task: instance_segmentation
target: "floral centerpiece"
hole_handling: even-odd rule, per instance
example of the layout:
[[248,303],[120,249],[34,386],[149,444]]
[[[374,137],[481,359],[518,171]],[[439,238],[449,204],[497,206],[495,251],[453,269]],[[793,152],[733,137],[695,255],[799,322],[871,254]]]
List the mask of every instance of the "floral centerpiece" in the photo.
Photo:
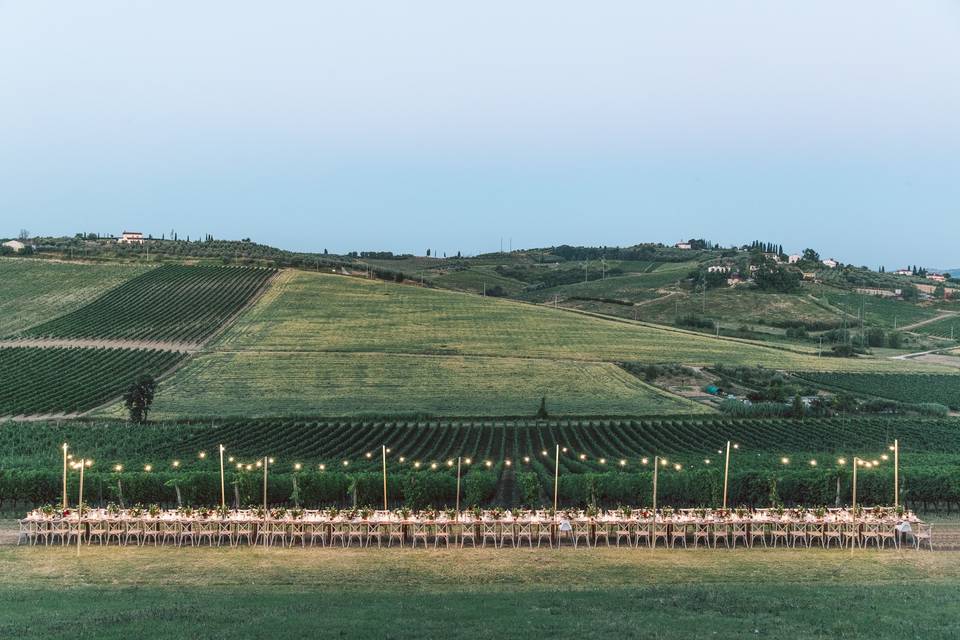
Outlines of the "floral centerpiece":
[[504,510],[500,507],[495,507],[491,512],[491,517],[496,521],[502,520],[505,514]]
[[109,516],[115,517],[120,515],[121,510],[119,506],[113,502],[109,502],[106,509]]
[[618,509],[620,514],[624,519],[628,519],[632,517],[633,511],[632,507],[620,505]]
[[695,509],[694,510],[694,514],[697,518],[701,519],[705,519],[707,515],[708,510],[705,508],[697,508]]
[[298,507],[291,510],[290,513],[291,518],[295,520],[299,520],[303,518],[305,514],[305,509]]
[[748,509],[744,507],[737,507],[734,512],[738,519],[742,519],[746,518],[749,513]]
[[674,510],[672,507],[668,506],[661,509],[661,513],[664,518],[669,518],[673,516],[674,514]]
[[599,514],[599,508],[595,505],[589,505],[586,510],[586,516],[591,519],[596,518]]
[[451,508],[447,508],[444,512],[447,520],[456,520],[458,515],[455,509]]
[[814,514],[816,518],[821,520],[827,515],[827,510],[825,506],[819,506],[814,510]]
[[225,505],[220,505],[215,508],[215,512],[219,518],[224,519],[228,518],[230,514],[230,508]]
[[270,510],[270,515],[271,519],[277,520],[281,520],[285,518],[287,514],[287,509],[282,506]]
[[366,506],[361,508],[359,514],[361,519],[365,521],[369,519],[373,515],[373,511],[370,507]]
[[140,518],[144,513],[144,508],[142,504],[138,503],[131,507],[128,511],[129,515],[134,518]]
[[147,510],[148,514],[152,517],[157,517],[161,514],[161,509],[159,505],[154,503],[149,506]]
[[339,508],[335,506],[331,506],[326,510],[326,514],[330,520],[335,519],[339,516],[340,512]]

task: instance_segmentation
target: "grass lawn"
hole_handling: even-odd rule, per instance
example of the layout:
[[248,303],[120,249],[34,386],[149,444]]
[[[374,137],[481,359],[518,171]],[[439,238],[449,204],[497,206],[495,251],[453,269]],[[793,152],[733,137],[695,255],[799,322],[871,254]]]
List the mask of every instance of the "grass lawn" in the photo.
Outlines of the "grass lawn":
[[960,556],[953,552],[748,551],[546,550],[383,551],[222,549],[84,548],[78,560],[75,549],[0,547],[0,637],[143,638],[161,637],[246,638],[358,637],[379,638],[679,638],[956,638]]
[[31,326],[75,310],[110,289],[152,268],[138,265],[66,263],[35,259],[11,258],[0,258],[0,338],[13,335]]

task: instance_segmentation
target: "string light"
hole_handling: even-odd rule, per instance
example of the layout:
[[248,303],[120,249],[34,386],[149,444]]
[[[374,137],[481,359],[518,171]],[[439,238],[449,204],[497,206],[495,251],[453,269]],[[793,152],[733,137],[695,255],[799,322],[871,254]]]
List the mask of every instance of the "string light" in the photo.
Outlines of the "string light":
[[321,463],[319,466],[320,471],[325,471],[326,467],[326,465]]
[[117,472],[122,472],[123,468],[124,467],[120,464],[116,464],[118,465],[115,465],[114,470]]
[[179,460],[173,460],[172,463],[171,463],[174,468],[178,468],[180,465],[180,464]]
[[343,466],[345,467],[349,466],[349,462],[348,460],[344,460],[343,462]]
[[390,452],[391,454],[391,448],[387,447],[386,449],[385,447],[385,452],[389,454]]
[[492,461],[486,459],[485,464],[488,468],[491,467],[492,467]]
[[548,456],[548,452],[545,450],[543,450],[542,453],[543,456]]
[[270,457],[268,460],[269,464],[274,464],[274,458]]
[[884,461],[887,461],[889,458],[887,454],[883,454],[879,457]]
[[89,459],[86,459],[84,462],[86,467],[90,468],[93,464],[93,460]]
[[398,461],[401,463],[405,462],[405,458],[404,456],[400,456]]
[[641,463],[644,465],[647,465],[649,461],[647,457],[641,459]]
[[152,470],[152,465],[148,464],[144,466],[144,471],[147,472],[151,472]]
[[[251,471],[253,467],[252,465],[248,464],[246,467],[247,472],[248,471]],[[262,466],[258,464],[257,467]]]
[[676,471],[680,471],[682,469],[682,465],[678,464],[676,464],[675,463],[674,468]]
[[238,470],[242,470],[243,468],[243,464],[241,463],[237,463],[236,466]]
[[448,460],[447,462],[447,466],[450,467],[454,466],[453,465],[453,460]]
[[789,458],[785,457],[782,457],[781,459],[781,463],[785,465],[790,463],[788,462],[790,462]]
[[198,455],[199,458],[201,459],[205,459],[207,454],[206,453],[205,451],[200,451]]
[[599,463],[603,465],[604,464],[606,464],[606,459],[604,458],[600,458]]
[[837,461],[838,465],[842,465],[841,466],[846,464],[846,459],[841,457]]
[[466,463],[464,464],[470,465],[472,462],[471,458],[466,458],[464,462]]
[[508,458],[506,461],[505,459],[505,466],[511,466],[512,463],[511,462]]
[[817,461],[814,459],[809,461],[810,466],[817,466]]
[[664,467],[668,465],[668,460],[664,458],[660,460],[661,466],[665,466]]
[[261,460],[257,460],[255,464],[255,465],[257,468],[261,468],[263,463],[262,462]]
[[298,462],[294,464],[294,470],[299,471],[302,469],[302,464]]
[[584,454],[580,454],[579,458],[581,459],[579,460],[586,460],[586,457],[588,457]]
[[367,452],[365,455],[365,457],[369,459],[372,458],[372,454],[371,452]]
[[430,468],[433,470],[437,469],[437,465],[434,461],[432,464],[431,462]]
[[523,459],[524,463],[529,463],[530,461],[530,460],[529,456],[524,456]]
[[627,462],[625,459],[621,459],[619,462],[620,466],[625,466]]
[[231,455],[228,459],[228,462],[233,463],[235,460],[236,459],[232,456]]
[[421,464],[419,461],[415,461],[414,463],[414,467],[416,468],[420,468]]
[[711,462],[709,458],[703,460],[706,465],[709,465]]
[[733,449],[739,449],[739,444],[733,444]]

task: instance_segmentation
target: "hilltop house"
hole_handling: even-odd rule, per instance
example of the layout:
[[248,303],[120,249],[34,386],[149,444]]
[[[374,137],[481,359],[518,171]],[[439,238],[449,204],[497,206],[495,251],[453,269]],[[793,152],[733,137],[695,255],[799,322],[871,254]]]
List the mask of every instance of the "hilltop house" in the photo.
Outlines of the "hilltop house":
[[11,240],[3,243],[2,242],[2,246],[11,249],[15,252],[19,252],[23,251],[26,247],[24,243],[18,240]]
[[821,261],[823,265],[829,268],[833,269],[838,267],[839,263],[835,260],[831,258],[828,258]]
[[692,245],[688,242],[679,242],[675,244],[675,248],[685,250],[690,250]]
[[908,269],[899,269],[893,272],[894,275],[910,276],[914,274],[913,273],[912,270]]
[[727,273],[731,271],[731,269],[729,266],[719,265],[714,265],[707,267],[707,273]]
[[796,254],[792,254],[788,256],[788,264],[793,264],[798,263],[801,259],[802,261],[802,255]]
[[117,243],[122,244],[144,244],[145,240],[142,233],[140,232],[123,231],[121,237],[117,239]]
[[930,273],[927,275],[927,279],[932,280],[938,282],[945,282],[946,276],[942,274],[938,273]]

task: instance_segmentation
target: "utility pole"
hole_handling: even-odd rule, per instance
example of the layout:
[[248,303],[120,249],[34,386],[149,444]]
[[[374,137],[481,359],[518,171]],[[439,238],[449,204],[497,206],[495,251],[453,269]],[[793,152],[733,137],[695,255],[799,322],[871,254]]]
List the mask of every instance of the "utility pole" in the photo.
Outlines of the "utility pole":
[[587,269],[588,265],[588,261],[584,261],[584,282],[586,283],[588,280],[588,274]]

